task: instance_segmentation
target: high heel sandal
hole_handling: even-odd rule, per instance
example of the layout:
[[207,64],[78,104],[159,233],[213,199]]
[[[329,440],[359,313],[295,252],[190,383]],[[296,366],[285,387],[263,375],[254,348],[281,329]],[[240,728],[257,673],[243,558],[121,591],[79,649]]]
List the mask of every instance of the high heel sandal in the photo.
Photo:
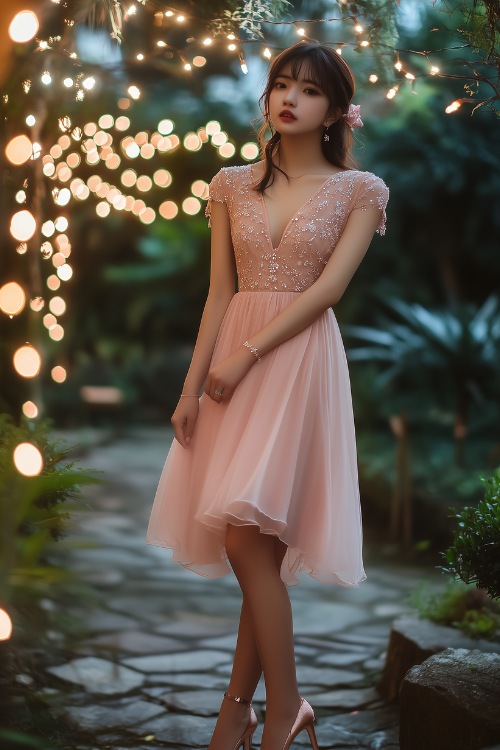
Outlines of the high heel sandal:
[[303,698],[301,698],[301,702],[297,716],[290,732],[283,748],[283,750],[289,750],[293,741],[297,736],[301,732],[305,729],[307,730],[311,744],[312,750],[319,750],[313,723],[315,719],[313,710],[309,703]]
[[244,733],[235,746],[234,750],[239,750],[242,746],[244,750],[251,750],[252,746],[252,739],[253,735],[256,730],[258,723],[257,717],[253,708],[251,702],[238,696],[234,696],[226,692],[223,697],[233,701],[250,707],[250,714],[247,727]]

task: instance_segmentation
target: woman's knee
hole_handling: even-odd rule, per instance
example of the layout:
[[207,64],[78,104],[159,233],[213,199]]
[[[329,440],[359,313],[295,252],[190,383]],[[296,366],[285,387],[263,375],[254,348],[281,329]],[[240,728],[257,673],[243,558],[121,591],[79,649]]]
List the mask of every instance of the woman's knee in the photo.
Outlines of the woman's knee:
[[274,560],[274,538],[261,533],[259,527],[250,525],[240,526],[228,525],[226,532],[225,543],[226,552],[228,559],[237,575],[239,571],[243,571],[247,568],[253,568],[261,562],[265,564],[266,559]]

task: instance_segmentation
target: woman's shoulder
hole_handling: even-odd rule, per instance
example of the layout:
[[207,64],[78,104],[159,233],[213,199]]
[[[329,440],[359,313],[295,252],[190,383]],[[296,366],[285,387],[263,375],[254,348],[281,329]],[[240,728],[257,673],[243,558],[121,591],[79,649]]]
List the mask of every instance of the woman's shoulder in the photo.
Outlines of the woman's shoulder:
[[377,188],[381,190],[389,192],[389,189],[384,180],[372,172],[354,169],[347,171],[351,174],[353,179],[361,185],[363,185],[369,188]]

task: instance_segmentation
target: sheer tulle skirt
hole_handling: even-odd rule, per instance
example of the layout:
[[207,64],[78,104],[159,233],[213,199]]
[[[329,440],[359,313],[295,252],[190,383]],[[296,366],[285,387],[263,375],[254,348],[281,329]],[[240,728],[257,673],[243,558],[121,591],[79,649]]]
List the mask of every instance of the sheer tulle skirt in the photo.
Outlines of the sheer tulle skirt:
[[[262,358],[239,384],[229,402],[216,403],[203,393],[201,398],[199,416],[190,445],[186,450],[174,439],[160,479],[147,532],[147,543],[173,549],[173,559],[202,576],[219,577],[230,571],[224,548],[226,524],[259,525],[261,532],[278,536],[288,547],[280,575],[287,584],[298,583],[297,572],[306,572],[321,582],[353,587],[366,578],[362,560],[362,533],[354,426],[348,369],[341,337],[333,312],[329,309],[312,325]],[[213,355],[213,363],[220,362],[297,298],[296,292],[238,292],[232,300],[224,318]]]

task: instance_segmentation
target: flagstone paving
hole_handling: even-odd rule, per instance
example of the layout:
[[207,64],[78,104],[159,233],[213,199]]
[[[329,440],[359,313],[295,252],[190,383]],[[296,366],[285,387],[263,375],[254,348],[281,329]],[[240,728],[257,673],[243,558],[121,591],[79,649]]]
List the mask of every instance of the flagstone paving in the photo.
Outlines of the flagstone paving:
[[[90,447],[79,460],[79,465],[101,471],[104,483],[83,489],[86,506],[59,553],[100,596],[96,605],[73,606],[70,613],[82,626],[84,634],[72,646],[73,654],[48,667],[50,686],[45,695],[78,728],[76,750],[176,749],[206,748],[230,671],[240,604],[238,587],[232,575],[216,580],[203,579],[171,562],[169,551],[145,544],[146,528],[154,492],[171,438],[170,429],[136,429],[108,445]],[[393,618],[409,610],[406,593],[423,579],[439,583],[443,578],[433,570],[385,563],[372,540],[364,549],[368,579],[357,590],[322,585],[305,576],[290,592],[294,613],[298,676],[302,694],[309,699],[316,711],[318,740],[322,750],[395,750],[399,748],[397,711],[384,705],[376,691]],[[262,721],[265,691],[260,683],[255,698],[255,708]],[[293,747],[308,747],[307,733],[301,734]],[[261,729],[256,734],[255,744],[259,746]],[[76,436],[65,437],[71,445]]]

